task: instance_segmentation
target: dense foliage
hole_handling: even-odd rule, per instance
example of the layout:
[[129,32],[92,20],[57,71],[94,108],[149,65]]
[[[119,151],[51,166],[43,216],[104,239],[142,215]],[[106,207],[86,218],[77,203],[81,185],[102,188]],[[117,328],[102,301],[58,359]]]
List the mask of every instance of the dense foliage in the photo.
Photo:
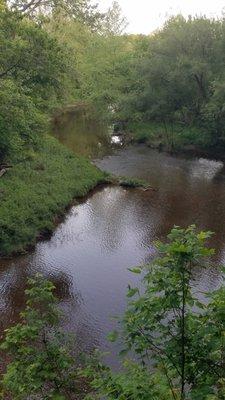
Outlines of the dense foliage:
[[[34,243],[40,234],[52,231],[55,217],[63,212],[74,197],[83,195],[104,179],[104,175],[86,160],[72,154],[45,134],[49,131],[52,114],[65,105],[77,103],[85,104],[96,103],[96,109],[106,109],[110,101],[105,101],[106,82],[101,79],[104,68],[110,68],[106,59],[103,67],[99,61],[104,59],[102,47],[106,50],[106,37],[113,36],[125,24],[124,18],[119,18],[120,10],[116,2],[104,16],[87,0],[62,2],[49,2],[31,1],[0,2],[0,173],[0,256],[8,255],[16,251],[22,251]],[[93,67],[91,53],[97,56]],[[7,173],[1,176],[1,170],[7,168]],[[111,49],[115,53],[116,41]]]
[[[131,299],[123,320],[123,333],[122,338],[125,346],[121,354],[128,354],[131,349],[136,356],[136,362],[127,360],[124,364],[125,372],[116,374],[100,364],[98,369],[88,369],[87,376],[94,376],[93,386],[97,391],[96,398],[105,398],[111,400],[134,400],[165,399],[182,400],[186,399],[199,400],[225,399],[225,372],[224,365],[225,361],[224,346],[225,322],[225,289],[224,285],[210,294],[198,292],[193,293],[192,283],[194,278],[196,267],[207,268],[202,260],[213,252],[204,245],[206,240],[211,234],[207,232],[197,233],[193,225],[186,229],[174,228],[169,235],[169,244],[158,243],[160,255],[152,264],[148,265],[143,281],[144,285],[144,293],[137,288],[129,287],[127,297]],[[111,340],[117,339],[117,332],[112,332]],[[133,273],[141,273],[141,269],[135,268]]]
[[[225,56],[225,19],[211,20],[204,17],[186,19],[181,16],[171,18],[162,29],[148,36],[123,34],[126,22],[116,1],[105,14],[88,0],[16,0],[7,2],[0,0],[0,168],[9,167],[7,173],[0,180],[0,256],[23,250],[28,244],[32,244],[41,232],[50,232],[54,226],[54,216],[60,214],[74,197],[84,195],[99,182],[108,178],[84,159],[73,155],[54,140],[46,135],[52,113],[66,104],[91,105],[90,112],[118,123],[118,127],[132,132],[136,140],[173,149],[192,144],[203,149],[215,147],[225,150],[225,78],[224,74]],[[85,378],[92,381],[93,393],[89,396],[114,400],[185,400],[213,400],[225,398],[225,364],[224,353],[225,321],[224,286],[203,298],[191,290],[195,265],[212,252],[204,246],[209,233],[196,233],[195,227],[185,229],[174,228],[169,236],[169,244],[159,244],[160,257],[148,267],[143,281],[144,291],[130,287],[127,295],[130,300],[123,322],[124,354],[132,350],[136,356],[136,361],[125,360],[123,372],[115,374],[102,364],[86,367]],[[27,308],[21,316],[21,322],[7,331],[1,349],[7,353],[6,362],[9,366],[2,379],[2,397],[10,395],[14,399],[59,399],[76,398],[77,367],[61,340],[56,328],[59,320],[52,284],[39,278],[30,281]],[[123,181],[124,186],[138,186],[139,182]],[[133,273],[141,273],[140,268],[134,268]],[[117,335],[113,333],[110,339],[115,339]]]
[[49,37],[49,35],[31,22],[23,18],[18,14],[12,12],[5,8],[0,11],[0,35],[1,39],[0,76],[0,127],[1,131],[0,140],[0,156],[2,160],[7,157],[18,156],[22,146],[35,146],[40,140],[40,136],[44,129],[46,124],[46,114],[61,95],[62,87],[61,81],[66,69],[65,63],[63,60],[63,51],[54,39]]
[[[193,142],[202,146],[217,145],[224,146],[225,137],[224,124],[224,67],[225,23],[224,19],[218,20],[210,20],[206,18],[191,17],[187,20],[181,16],[177,16],[170,19],[162,29],[149,37],[143,56],[136,65],[137,74],[140,78],[140,84],[136,95],[131,97],[131,101],[136,120],[152,122],[158,122],[165,125],[162,130],[166,135],[166,129],[175,127],[176,135],[180,134],[182,140],[182,133],[186,134],[184,127],[199,127],[195,135],[190,134],[190,138],[186,137],[183,143]],[[166,138],[170,145],[174,145],[172,135]],[[129,111],[128,118],[131,116]]]
[[12,357],[12,362],[7,366],[7,371],[2,380],[2,396],[7,396],[12,395],[13,399],[18,400],[30,398],[35,398],[61,400],[68,398],[67,393],[72,387],[74,392],[77,392],[76,383],[77,375],[74,366],[74,362],[70,354],[69,348],[66,343],[64,334],[59,329],[58,324],[60,315],[59,311],[56,307],[56,299],[53,293],[54,285],[50,282],[45,280],[38,275],[34,278],[29,279],[26,294],[28,298],[25,311],[21,315],[21,322],[7,330],[5,342],[1,345],[1,349],[7,352],[8,356]]
[[[21,315],[21,322],[7,330],[1,348],[7,356],[6,362],[7,368],[1,381],[3,395],[12,395],[12,398],[20,400],[29,398],[52,399],[82,399],[88,389],[90,395],[85,399],[134,400],[223,400],[225,396],[225,361],[224,346],[225,324],[225,287],[222,282],[221,287],[210,293],[205,293],[203,298],[200,292],[193,293],[192,285],[196,268],[207,268],[203,260],[214,252],[205,246],[206,239],[211,235],[207,232],[196,232],[194,225],[186,229],[174,228],[168,236],[169,242],[165,244],[158,243],[159,257],[151,264],[146,266],[142,289],[129,287],[127,295],[129,301],[127,310],[122,321],[123,330],[122,335],[124,347],[120,354],[126,357],[121,372],[114,373],[95,358],[85,366],[78,365],[68,346],[68,338],[59,331],[58,325],[60,318],[59,312],[56,307],[56,299],[53,293],[54,286],[39,276],[29,281],[29,288],[26,292],[28,298],[26,310]],[[111,340],[117,340],[118,332],[113,332],[109,335]],[[142,272],[140,268],[135,268],[131,271],[137,275]],[[136,361],[129,359],[130,354],[135,354]]]
[[89,29],[87,25],[82,24],[77,20],[69,20],[61,14],[56,16],[47,24],[47,28],[60,42],[68,45],[74,58],[73,65],[76,65],[77,77],[76,99],[93,103],[103,115],[108,114],[115,121],[120,122],[120,127],[134,133],[136,140],[165,145],[169,149],[184,147],[191,144],[203,149],[213,147],[224,151],[225,142],[224,119],[224,70],[225,22],[223,18],[219,20],[211,20],[204,17],[198,17],[186,19],[181,16],[170,18],[162,29],[148,36],[140,35],[121,35],[117,20],[122,29],[124,23],[123,19],[116,18],[113,22],[110,18],[106,19],[97,32]]
[[[0,13],[0,39],[1,43],[0,56],[0,161],[19,159],[21,151],[36,145],[41,142],[41,132],[46,131],[49,117],[54,110],[60,106],[80,100],[90,102],[94,102],[96,98],[102,99],[101,104],[106,96],[103,92],[107,92],[106,83],[102,83],[99,90],[98,85],[109,67],[108,63],[104,60],[108,43],[105,43],[105,38],[110,36],[114,37],[125,23],[124,19],[119,17],[120,11],[116,2],[104,16],[98,11],[96,6],[92,6],[89,1],[70,1],[63,3],[35,1],[27,2],[9,2],[9,6],[1,2]],[[114,42],[111,53],[116,54],[117,42]],[[96,74],[102,78],[95,79]],[[102,93],[94,93],[98,91]]]
[[215,146],[223,151],[225,145],[224,80],[224,72],[225,22],[223,18],[216,20],[199,17],[185,19],[181,16],[173,17],[167,21],[163,28],[148,36],[123,34],[126,23],[117,2],[113,2],[112,7],[105,13],[100,12],[98,6],[87,0],[44,0],[20,1],[16,0],[7,4],[3,2],[0,8],[0,109],[1,113],[0,159],[13,158],[23,146],[34,146],[39,139],[41,132],[47,129],[48,118],[55,109],[65,104],[86,103],[93,105],[97,115],[120,122],[119,126],[133,133],[136,140],[165,145],[171,149],[180,148],[191,144],[204,149]]

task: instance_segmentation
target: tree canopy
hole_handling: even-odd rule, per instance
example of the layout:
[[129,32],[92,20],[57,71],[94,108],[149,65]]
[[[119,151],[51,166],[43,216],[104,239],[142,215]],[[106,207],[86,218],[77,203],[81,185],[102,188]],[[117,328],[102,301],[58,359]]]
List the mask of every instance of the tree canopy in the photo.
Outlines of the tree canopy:
[[[81,102],[94,105],[96,112],[102,117],[122,122],[124,127],[129,127],[131,123],[163,124],[161,135],[173,146],[175,141],[168,133],[168,129],[176,128],[176,134],[181,144],[192,143],[204,148],[217,146],[223,149],[225,145],[224,74],[225,20],[200,17],[190,17],[186,19],[180,15],[170,18],[161,29],[149,35],[129,35],[124,33],[127,23],[116,0],[106,12],[101,12],[97,4],[93,4],[90,0],[17,0],[6,3],[2,1],[0,12],[0,34],[1,42],[0,81],[2,96],[14,84],[35,108],[34,120],[40,112],[43,118],[51,114],[53,109],[63,105]],[[8,139],[4,138],[0,156],[7,155],[6,147]],[[7,117],[2,109],[3,120],[7,121]],[[5,131],[10,128],[7,124]]]

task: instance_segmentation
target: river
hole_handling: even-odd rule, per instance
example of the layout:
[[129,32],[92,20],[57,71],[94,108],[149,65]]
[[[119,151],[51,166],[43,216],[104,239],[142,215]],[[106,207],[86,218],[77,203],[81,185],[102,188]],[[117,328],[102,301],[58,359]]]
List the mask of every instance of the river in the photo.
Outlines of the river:
[[[148,263],[155,255],[154,240],[164,239],[173,225],[185,226],[194,223],[200,228],[215,231],[210,244],[217,250],[206,270],[196,269],[193,285],[203,290],[210,290],[220,285],[221,277],[217,265],[225,262],[225,168],[222,162],[201,158],[175,157],[165,153],[161,153],[141,145],[124,148],[119,147],[112,149],[109,145],[109,136],[103,126],[93,125],[87,129],[84,120],[80,125],[70,121],[70,126],[63,120],[55,129],[55,135],[75,151],[79,151],[79,143],[81,143],[81,153],[95,157],[96,166],[116,174],[146,179],[157,191],[143,191],[136,189],[127,190],[120,187],[103,187],[95,191],[81,203],[71,208],[50,239],[38,243],[34,251],[26,255],[2,261],[0,266],[1,314],[1,331],[18,319],[18,314],[24,305],[24,291],[28,277],[39,271],[56,284],[59,304],[64,313],[63,326],[76,334],[76,343],[79,349],[90,350],[96,347],[115,353],[116,348],[106,340],[106,334],[117,326],[113,316],[122,314],[126,306],[126,290],[128,283],[136,284],[140,278],[129,272],[128,267]],[[91,153],[88,148],[90,135],[94,137],[91,147]],[[114,364],[114,355],[108,357],[109,363]]]

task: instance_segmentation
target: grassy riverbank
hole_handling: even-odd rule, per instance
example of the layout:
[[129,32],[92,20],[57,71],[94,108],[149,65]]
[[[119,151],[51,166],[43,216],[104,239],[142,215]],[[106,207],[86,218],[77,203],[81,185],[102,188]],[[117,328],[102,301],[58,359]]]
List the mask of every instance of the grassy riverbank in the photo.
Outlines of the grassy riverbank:
[[210,135],[203,130],[196,127],[186,127],[182,125],[176,124],[168,124],[149,122],[136,122],[128,124],[127,130],[133,142],[144,143],[151,147],[164,149],[167,150],[175,150],[180,151],[187,149],[199,149],[206,150],[210,142]]
[[0,256],[6,256],[16,252],[21,252],[29,246],[35,243],[40,235],[50,233],[54,228],[57,216],[63,215],[64,210],[71,202],[74,198],[84,196],[97,185],[105,181],[108,176],[96,168],[87,160],[82,157],[75,155],[60,144],[53,137],[44,136],[42,140],[42,144],[38,151],[26,154],[23,160],[13,165],[4,176],[0,178]]

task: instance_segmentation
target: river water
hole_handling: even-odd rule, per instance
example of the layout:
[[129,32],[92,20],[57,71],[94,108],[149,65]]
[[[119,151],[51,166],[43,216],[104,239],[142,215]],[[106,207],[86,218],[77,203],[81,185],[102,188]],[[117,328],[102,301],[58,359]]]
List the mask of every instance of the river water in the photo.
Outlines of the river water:
[[[126,305],[126,289],[128,283],[136,284],[139,277],[129,272],[128,267],[146,263],[155,256],[154,240],[164,239],[173,225],[185,226],[194,223],[200,228],[216,232],[210,243],[217,251],[206,270],[196,269],[193,285],[203,290],[211,290],[220,284],[221,278],[217,265],[225,262],[225,168],[222,162],[201,158],[193,158],[175,157],[140,145],[114,149],[109,155],[109,136],[100,134],[91,151],[92,158],[100,151],[101,155],[94,160],[100,168],[116,174],[146,179],[157,191],[145,191],[135,189],[126,190],[120,187],[104,187],[95,191],[82,203],[71,208],[64,220],[56,229],[51,239],[39,242],[32,253],[9,260],[2,261],[0,266],[1,314],[1,331],[18,319],[18,313],[24,305],[24,290],[26,286],[27,277],[39,272],[56,284],[60,304],[65,316],[63,323],[65,328],[76,333],[76,342],[79,349],[90,350],[96,347],[115,352],[116,348],[107,342],[106,337],[107,333],[117,326],[113,316],[122,314]],[[74,150],[79,151],[79,142],[83,147],[83,153],[88,153],[87,146],[83,146],[81,136],[85,136],[85,121],[82,126],[60,127],[62,134],[61,140]],[[100,129],[96,124],[86,135],[98,134]],[[109,363],[114,364],[114,357],[109,355]],[[102,156],[104,145],[107,149],[107,155]],[[55,129],[59,138],[59,126]],[[69,134],[64,133],[69,130]]]

